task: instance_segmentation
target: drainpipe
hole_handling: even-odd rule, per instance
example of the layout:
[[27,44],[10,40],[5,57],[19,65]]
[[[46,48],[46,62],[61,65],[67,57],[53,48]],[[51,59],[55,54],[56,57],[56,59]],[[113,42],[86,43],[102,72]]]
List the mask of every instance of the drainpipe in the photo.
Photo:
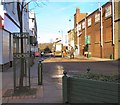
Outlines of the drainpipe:
[[100,1],[98,2],[100,14],[100,45],[101,57],[102,59],[102,54],[103,42],[103,29],[102,16],[102,6],[100,6]]
[[112,17],[112,22],[113,26],[112,24],[113,28],[112,26],[113,29],[112,32],[113,30],[112,35],[112,39],[113,39],[112,43],[114,46],[114,17],[115,19],[114,14],[114,0],[112,0],[112,15],[113,19]]
[[78,56],[80,53],[80,45],[79,47],[80,43],[79,41],[79,37],[78,33],[79,35],[78,28],[78,22],[77,25],[77,30],[76,28],[77,32],[77,35],[78,39],[77,37],[78,45]]
[[101,18],[100,23],[101,21],[100,25],[101,29],[100,27],[101,30],[100,35],[100,39],[101,41],[100,43],[101,47],[100,45],[101,49],[101,59],[102,57],[103,53],[102,55],[103,43],[103,29],[102,16],[102,5],[100,8],[100,20]]
[[85,19],[85,38],[86,36],[86,17]]
[[100,16],[101,20],[101,47],[103,47],[103,30],[102,17],[102,6],[100,9],[100,14],[101,18]]
[[112,32],[112,40],[113,50],[112,59],[114,59],[114,43],[115,45],[114,38],[115,38],[114,35],[114,18],[115,20],[114,13],[114,0],[112,0],[112,29],[113,27]]

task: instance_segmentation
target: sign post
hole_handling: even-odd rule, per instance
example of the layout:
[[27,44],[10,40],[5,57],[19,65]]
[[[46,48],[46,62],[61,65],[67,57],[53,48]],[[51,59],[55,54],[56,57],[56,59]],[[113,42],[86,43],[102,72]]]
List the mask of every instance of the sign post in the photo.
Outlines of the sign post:
[[88,35],[89,36],[85,36],[85,45],[88,45],[88,58],[90,58],[89,48],[90,40],[90,36]]

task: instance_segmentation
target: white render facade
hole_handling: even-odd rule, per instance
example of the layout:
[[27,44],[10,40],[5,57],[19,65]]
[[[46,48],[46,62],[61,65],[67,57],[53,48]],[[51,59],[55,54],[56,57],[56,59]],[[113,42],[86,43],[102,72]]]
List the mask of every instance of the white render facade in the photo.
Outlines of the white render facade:
[[34,43],[31,43],[31,51],[33,52],[37,51],[35,50],[38,49],[38,44],[34,44],[37,43],[37,26],[35,13],[36,12],[32,11],[30,12],[29,13],[29,33],[32,40],[33,38],[32,42]]
[[[12,33],[16,32],[20,32],[19,21],[18,22],[17,11],[17,3],[15,2],[10,3],[12,2],[3,3],[2,4],[0,0],[0,15],[2,18],[2,27],[0,29],[0,71],[4,71],[3,70],[12,66],[13,56],[13,35]],[[29,15],[27,11],[23,13],[23,22],[24,20],[23,28],[24,32],[29,32]]]

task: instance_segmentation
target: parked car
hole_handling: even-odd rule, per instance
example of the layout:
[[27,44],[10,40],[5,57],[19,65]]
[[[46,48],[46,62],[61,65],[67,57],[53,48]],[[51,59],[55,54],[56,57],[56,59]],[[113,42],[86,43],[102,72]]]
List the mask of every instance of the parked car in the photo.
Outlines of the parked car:
[[36,52],[34,53],[35,57],[40,57],[40,52]]

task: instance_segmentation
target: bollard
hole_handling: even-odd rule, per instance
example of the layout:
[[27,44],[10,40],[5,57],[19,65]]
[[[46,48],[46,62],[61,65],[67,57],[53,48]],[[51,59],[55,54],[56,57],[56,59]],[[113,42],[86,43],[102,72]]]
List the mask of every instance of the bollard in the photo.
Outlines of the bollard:
[[62,88],[63,91],[63,103],[68,103],[68,81],[67,72],[64,71],[63,74],[65,75],[62,77],[63,89]]
[[42,64],[41,59],[38,63],[38,85],[42,85]]

